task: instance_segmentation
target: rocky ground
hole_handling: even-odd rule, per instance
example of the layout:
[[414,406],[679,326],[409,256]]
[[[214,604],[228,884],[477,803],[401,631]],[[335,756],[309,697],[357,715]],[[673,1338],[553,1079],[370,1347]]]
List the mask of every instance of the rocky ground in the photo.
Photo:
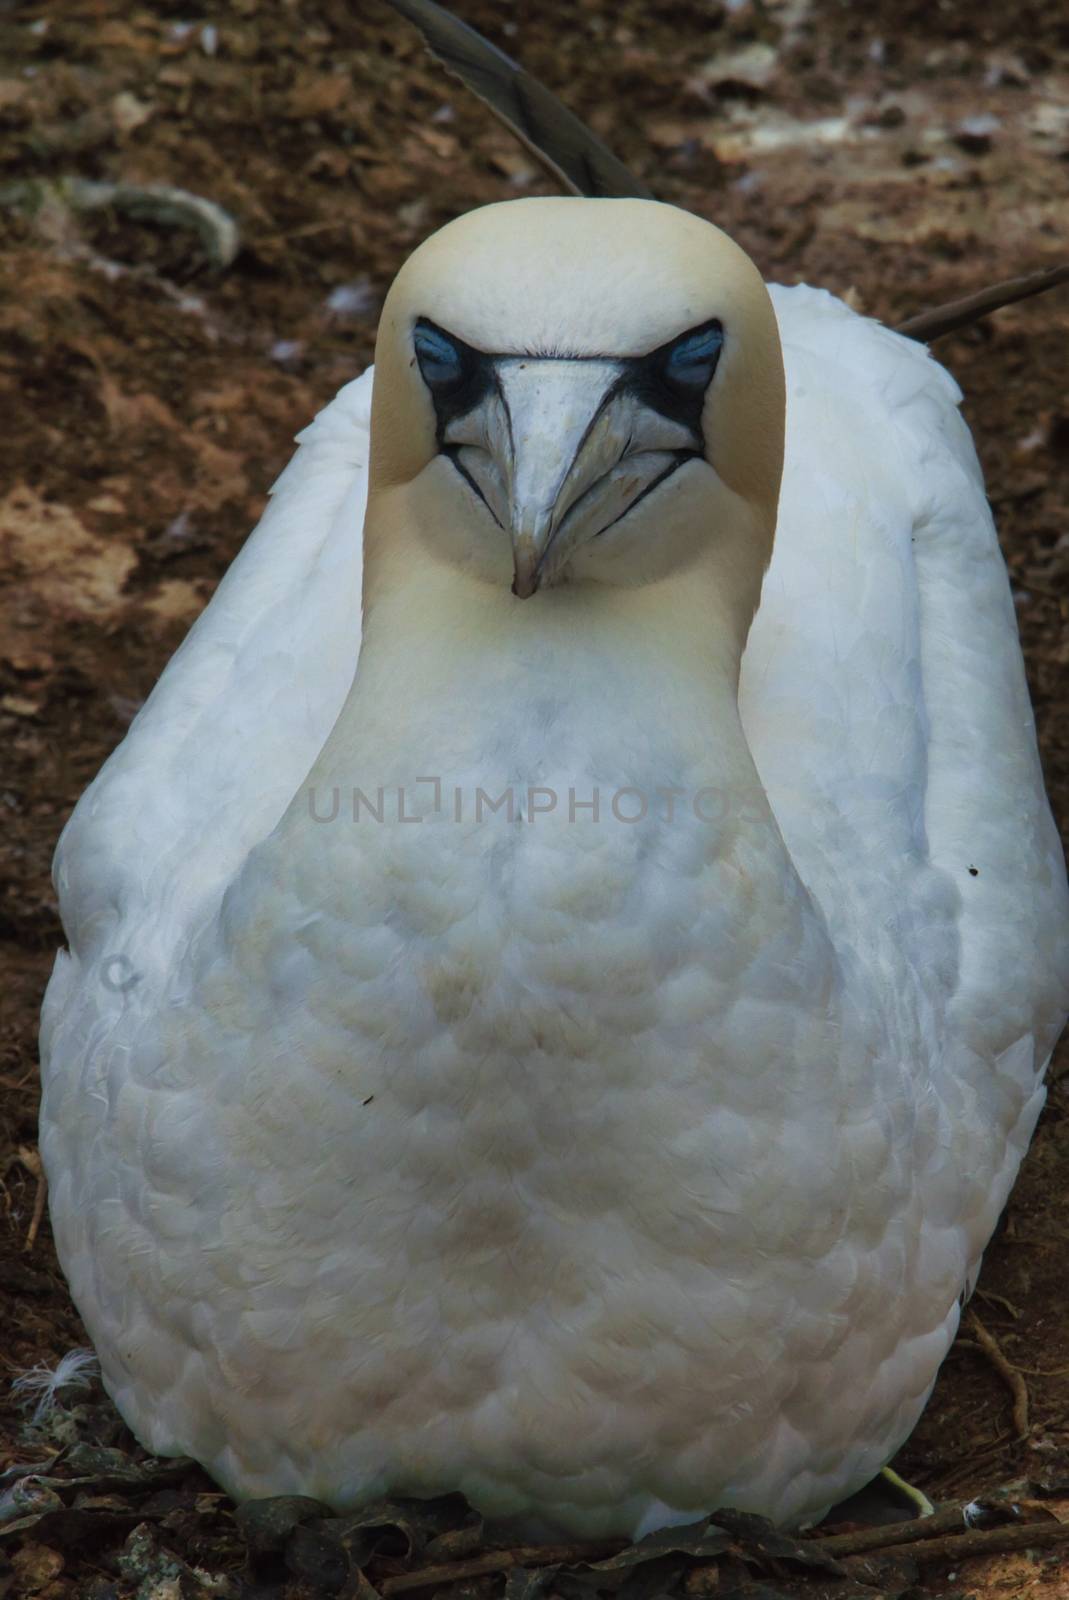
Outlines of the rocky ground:
[[[21,1491],[0,1480],[0,1595],[132,1597],[236,1593],[395,1593],[408,1568],[486,1552],[455,1506],[434,1525],[383,1513],[386,1536],[322,1555],[339,1530],[299,1533],[323,1558],[282,1560],[300,1517],[253,1559],[229,1503],[194,1473],[132,1465],[131,1444],[96,1395],[69,1388],[59,1414],[34,1426],[9,1381],[84,1341],[52,1253],[35,1146],[37,1005],[61,934],[47,870],[54,841],[79,792],[115,743],[257,516],[298,428],[369,359],[381,297],[405,254],[431,229],[475,203],[552,189],[525,152],[425,56],[415,35],[378,0],[180,0],[175,9],[111,0],[0,6],[0,572],[8,590],[0,625],[0,961],[0,1464],[39,1462],[56,1482]],[[558,91],[661,196],[715,219],[735,235],[772,280],[823,284],[888,322],[996,280],[1066,260],[1069,189],[1069,23],[1054,5],[922,0],[676,0],[648,9],[628,0],[465,2],[463,14]],[[967,1322],[900,1468],[941,1502],[1014,1482],[1048,1514],[1069,1486],[1069,1320],[1064,1313],[1069,1100],[1056,1064],[1050,1101]],[[942,342],[939,353],[961,383],[1009,561],[1051,793],[1064,818],[1069,805],[1069,634],[1069,289]],[[753,1533],[718,1565],[695,1550],[640,1582],[628,1566],[627,1593],[903,1594],[917,1576],[818,1570],[802,1581],[794,1557],[752,1551]],[[1069,1596],[1069,1568],[1041,1541],[1033,1551],[922,1564],[927,1591]],[[237,255],[181,210],[146,219],[127,191],[81,191],[72,182],[174,185],[221,206],[239,230]],[[506,1566],[431,1580],[422,1593],[501,1594]],[[555,1577],[511,1576],[509,1600],[583,1587],[572,1562]]]

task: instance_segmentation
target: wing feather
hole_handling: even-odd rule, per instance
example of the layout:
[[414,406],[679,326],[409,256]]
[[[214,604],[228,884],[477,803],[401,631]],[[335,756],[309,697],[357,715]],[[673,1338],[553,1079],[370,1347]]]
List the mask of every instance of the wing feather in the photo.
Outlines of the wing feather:
[[252,847],[274,827],[329,732],[352,682],[360,641],[363,519],[366,497],[371,370],[344,389],[299,437],[300,448],[274,487],[267,511],[133,722],[129,733],[80,800],[56,848],[54,877],[72,953],[84,959],[105,955],[127,925],[138,928],[137,970],[169,954],[176,939],[189,936]]
[[619,161],[594,133],[539,81],[465,22],[431,0],[389,0],[395,9],[419,30],[431,55],[473,92],[564,188],[577,195],[654,198],[648,188]]
[[1063,861],[1043,783],[1009,583],[957,386],[921,346],[855,314],[829,294],[805,288],[773,290],[789,375],[787,459],[776,548],[745,657],[740,700],[748,737],[788,846],[843,949],[865,950],[887,989],[920,997],[915,1016],[895,1018],[894,1035],[937,1060],[941,1039],[972,1058],[977,1074],[1003,1075],[1015,1098],[1032,1094],[1064,1018],[1069,990],[1069,902]]

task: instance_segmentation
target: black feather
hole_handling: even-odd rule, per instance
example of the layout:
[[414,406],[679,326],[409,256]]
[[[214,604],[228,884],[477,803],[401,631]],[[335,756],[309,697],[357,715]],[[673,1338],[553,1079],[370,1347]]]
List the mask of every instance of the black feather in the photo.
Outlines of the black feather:
[[[580,196],[656,198],[555,95],[471,27],[431,0],[388,0],[391,6],[419,29],[431,54],[480,98],[564,188]],[[976,322],[1000,308],[1069,282],[1068,265],[997,284],[986,290],[910,317],[896,331],[925,344]]]
[[567,190],[582,196],[654,198],[650,191],[545,87],[472,28],[430,0],[388,0],[394,8],[419,29],[431,54],[476,94]]

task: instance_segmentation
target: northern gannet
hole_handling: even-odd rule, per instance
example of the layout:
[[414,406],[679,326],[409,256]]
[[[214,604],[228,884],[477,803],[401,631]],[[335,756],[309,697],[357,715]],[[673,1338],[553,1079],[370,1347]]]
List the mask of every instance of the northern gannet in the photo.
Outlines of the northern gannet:
[[582,1535],[638,1534],[730,1504],[790,1525],[818,1517],[887,1462],[920,1415],[1035,1123],[1068,988],[1066,878],[1043,787],[1007,578],[955,384],[924,350],[811,288],[766,289],[748,257],[712,224],[646,200],[522,199],[462,216],[421,245],[399,273],[382,312],[375,371],[348,385],[307,430],[263,520],[62,835],[55,871],[71,952],[59,954],[44,1010],[42,1143],[59,1254],[118,1408],[149,1449],[195,1456],[237,1498],[298,1491],[345,1509],[381,1494],[463,1491],[484,1514]]

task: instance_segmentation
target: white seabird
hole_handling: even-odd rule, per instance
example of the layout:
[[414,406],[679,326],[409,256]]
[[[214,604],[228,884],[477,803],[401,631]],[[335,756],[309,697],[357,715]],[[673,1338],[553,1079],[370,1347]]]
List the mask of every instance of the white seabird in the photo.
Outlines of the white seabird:
[[1009,587],[955,384],[920,348],[810,288],[766,290],[750,260],[711,224],[655,202],[530,199],[485,208],[449,225],[415,252],[389,292],[374,375],[347,386],[306,432],[262,522],[63,834],[55,870],[71,952],[60,954],[44,1008],[42,1137],[58,1250],[116,1404],[150,1450],[193,1455],[238,1498],[296,1491],[348,1508],[382,1493],[462,1491],[485,1513],[585,1535],[635,1534],[729,1504],[790,1524],[818,1516],[885,1464],[919,1417],[1034,1125],[1067,991],[1065,874],[1041,779]]

